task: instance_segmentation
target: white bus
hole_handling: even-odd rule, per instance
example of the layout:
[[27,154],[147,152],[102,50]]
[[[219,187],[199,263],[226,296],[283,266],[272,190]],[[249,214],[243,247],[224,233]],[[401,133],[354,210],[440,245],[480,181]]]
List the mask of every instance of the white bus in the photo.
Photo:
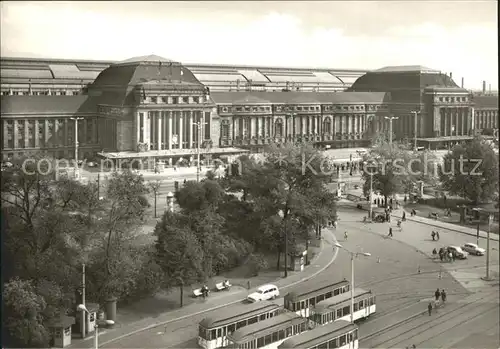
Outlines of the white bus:
[[306,331],[307,329],[307,319],[291,312],[286,312],[274,317],[240,329],[236,331],[228,336],[229,344],[228,348],[237,349],[255,349],[259,348],[266,349],[277,349],[282,342],[288,338]]
[[241,328],[273,317],[277,315],[283,311],[279,305],[266,301],[262,301],[251,304],[247,304],[241,303],[219,309],[214,317],[203,319],[199,324],[199,329],[198,344],[205,349],[213,349],[222,347],[228,344],[227,336],[232,333]]
[[[339,320],[343,320],[350,321],[351,307],[351,297],[350,292],[348,292],[326,300],[317,305],[311,311],[311,320],[321,325],[327,324]],[[354,291],[354,321],[366,318],[376,312],[376,298],[371,291],[367,291],[357,287]]]
[[300,334],[284,341],[277,349],[359,349],[358,332],[358,326],[349,322],[340,320],[324,326],[319,326],[309,331]]

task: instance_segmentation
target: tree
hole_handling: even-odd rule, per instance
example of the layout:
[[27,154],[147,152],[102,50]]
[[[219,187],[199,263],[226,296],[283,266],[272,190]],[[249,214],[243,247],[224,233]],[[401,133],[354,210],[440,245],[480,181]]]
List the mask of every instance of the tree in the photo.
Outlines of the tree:
[[363,159],[366,164],[362,175],[364,182],[363,191],[365,195],[369,194],[371,177],[373,177],[372,187],[374,192],[378,192],[385,197],[385,201],[389,197],[399,192],[403,192],[405,185],[412,179],[408,166],[412,157],[411,153],[408,149],[401,145],[396,143],[391,144],[383,143],[371,149],[368,153],[364,155]]
[[3,342],[4,346],[33,348],[42,347],[47,347],[49,338],[49,334],[43,324],[44,318],[43,313],[46,308],[46,303],[42,296],[37,294],[31,281],[24,281],[18,278],[15,278],[4,284],[3,294],[3,312],[5,331],[7,335]]
[[157,238],[156,247],[156,262],[161,268],[165,274],[166,285],[170,287],[180,287],[180,306],[183,307],[183,289],[184,285],[188,285],[201,280],[205,277],[203,263],[204,257],[202,248],[195,234],[185,223],[186,218],[181,215],[176,213],[166,212],[161,220],[155,228],[155,234]]
[[498,183],[499,167],[498,158],[493,149],[487,142],[480,138],[476,138],[472,141],[464,145],[457,145],[448,153],[444,157],[442,170],[440,176],[443,189],[450,192],[452,194],[459,195],[470,200],[475,204],[488,201],[495,197],[498,193],[499,187]]
[[161,186],[161,182],[160,180],[157,180],[153,181],[149,181],[148,184],[149,187],[154,196],[154,218],[157,218],[157,200],[158,194]]

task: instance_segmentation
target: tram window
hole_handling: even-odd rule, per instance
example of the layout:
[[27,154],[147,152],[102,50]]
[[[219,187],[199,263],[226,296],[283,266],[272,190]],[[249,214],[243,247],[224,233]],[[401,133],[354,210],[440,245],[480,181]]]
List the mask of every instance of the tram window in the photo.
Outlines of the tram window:
[[249,326],[251,324],[257,323],[258,321],[258,317],[252,317],[254,318],[250,318],[248,321]]
[[348,334],[349,342],[350,343],[354,342],[353,341],[353,333],[352,332]]
[[305,309],[305,302],[303,301],[301,301],[301,310],[304,309]]
[[256,339],[252,340],[250,344],[251,344],[250,347],[251,349],[255,349],[256,348],[256,344],[255,340]]
[[264,314],[260,316],[260,320],[262,321],[266,319],[266,315]]
[[354,305],[354,310],[355,312],[358,311],[358,305],[356,302]]
[[328,344],[328,348],[330,349],[334,349],[338,347],[337,344],[337,339],[332,339],[334,340],[330,340]]
[[272,335],[272,342],[277,342],[278,340],[278,332],[273,332]]
[[236,326],[236,329],[238,329],[242,327],[246,326],[246,320],[245,320],[238,322]]
[[331,313],[332,321],[335,321],[336,317],[335,314],[336,316],[335,311],[332,311]]
[[322,315],[322,318],[321,323],[324,324],[326,323],[327,319],[326,315]]
[[364,301],[363,300],[359,302],[359,309],[363,309],[364,307]]
[[288,327],[286,330],[286,338],[292,336],[292,327]]
[[301,332],[302,332],[306,331],[306,326],[307,326],[305,322],[300,325]]
[[267,335],[266,337],[265,335],[265,345],[268,345],[272,343],[272,337],[271,335]]
[[200,327],[199,328],[199,336],[204,339],[206,340],[208,339],[207,336],[207,332],[204,328]]
[[332,296],[332,292],[331,291],[327,293],[326,292],[325,298],[331,298]]
[[353,332],[353,341],[357,340],[358,338],[358,331],[356,328]]
[[265,343],[264,345],[264,337],[260,337],[262,338],[258,338],[257,341],[257,347],[262,348],[260,347],[264,347]]
[[341,335],[339,338],[339,346],[341,347],[345,345],[346,343],[346,335]]
[[222,335],[222,329],[220,328],[218,329],[217,330],[217,337],[221,337]]
[[213,340],[217,338],[216,333],[216,329],[214,329],[210,331],[210,333],[211,335],[209,340]]
[[226,326],[222,328],[223,337],[224,336],[228,335],[227,334],[227,327]]
[[233,333],[235,330],[235,326],[236,325],[232,324],[227,327],[228,329],[228,333]]
[[277,315],[273,312],[268,314],[269,316],[267,317],[271,318],[275,315]]
[[334,296],[335,296],[339,295],[340,291],[339,289],[335,289],[334,292]]
[[345,316],[349,314],[350,314],[349,309],[351,307],[347,306],[343,308],[342,311],[343,316]]
[[318,296],[317,297],[317,302],[319,302],[323,300],[324,300],[324,295],[320,295]]
[[328,342],[324,342],[326,343],[323,343],[319,345],[318,344],[318,349],[327,349]]
[[311,307],[314,307],[316,303],[316,299],[315,298],[311,298],[310,300],[309,298],[309,303]]
[[342,309],[337,309],[336,313],[337,311],[337,317],[336,315],[337,319],[342,317],[343,316],[342,313]]
[[284,330],[280,330],[278,334],[279,341],[280,340],[281,340],[285,338],[285,332]]

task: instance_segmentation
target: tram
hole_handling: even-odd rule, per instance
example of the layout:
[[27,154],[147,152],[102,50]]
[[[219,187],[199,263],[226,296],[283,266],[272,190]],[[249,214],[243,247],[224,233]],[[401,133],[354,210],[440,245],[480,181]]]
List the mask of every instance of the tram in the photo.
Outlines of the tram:
[[291,292],[284,296],[284,308],[290,311],[295,312],[299,315],[308,318],[310,314],[310,309],[320,302],[335,296],[345,293],[350,290],[349,282],[345,279],[339,282],[331,282],[331,275],[324,275],[323,278],[318,280],[314,279],[314,282],[303,283],[297,287]]
[[244,327],[228,335],[228,348],[237,349],[277,349],[280,344],[286,339],[301,333],[307,331],[307,322],[308,320],[292,312],[286,312],[269,319]]
[[[351,297],[350,292],[348,292],[326,300],[315,306],[311,311],[311,315],[310,319],[316,323],[323,325],[339,320],[344,320],[349,321],[351,318]],[[357,287],[354,291],[354,321],[367,318],[372,314],[376,312],[376,296],[372,294],[372,292]]]
[[214,317],[203,319],[199,324],[198,344],[205,349],[213,349],[222,347],[228,344],[227,336],[232,333],[241,328],[262,321],[272,318],[283,312],[280,306],[267,301],[261,301],[256,303],[248,304],[241,303],[219,309]]
[[358,326],[347,321],[340,320],[323,326],[319,326],[309,331],[300,334],[284,341],[277,349],[359,349],[358,330]]

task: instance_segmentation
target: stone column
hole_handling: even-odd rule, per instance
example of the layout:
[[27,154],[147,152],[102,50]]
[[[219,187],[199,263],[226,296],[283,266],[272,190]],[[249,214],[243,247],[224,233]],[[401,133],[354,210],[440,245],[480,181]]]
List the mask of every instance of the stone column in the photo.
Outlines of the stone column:
[[9,148],[8,143],[8,126],[7,128],[8,121],[4,119],[5,120],[2,120],[3,139],[3,149],[5,149]]
[[160,113],[161,112],[157,111],[153,113],[155,113],[155,117],[157,125],[156,129],[157,133],[157,150],[162,150],[162,125]]
[[[48,140],[49,142],[49,120],[45,119],[44,122],[44,147],[47,147],[49,145]],[[15,136],[15,133],[14,134]],[[14,140],[15,142],[15,139]],[[73,141],[74,143],[74,140]]]
[[448,124],[448,117],[447,108],[442,108],[443,112],[442,116],[444,120],[444,128],[442,137],[443,136],[447,136],[448,134],[449,125]]
[[29,140],[29,120],[24,119],[24,148],[28,148],[30,147]]
[[13,149],[18,148],[18,134],[17,123],[18,121],[14,119],[13,122]]
[[[40,147],[39,136],[38,127],[39,129],[39,123],[38,119],[35,119],[34,122],[34,131],[33,129],[34,144],[35,148],[39,148]],[[65,119],[65,128],[67,131],[67,119]],[[6,129],[5,124],[4,127],[4,134],[5,136]],[[65,142],[67,138],[66,134],[65,133]],[[4,141],[5,143],[5,139],[4,137]]]
[[179,137],[178,135],[179,141],[179,149],[183,149],[183,113],[181,110],[179,113]]
[[172,111],[168,111],[167,113],[169,114],[167,115],[168,121],[168,149],[171,150],[172,148],[172,137],[173,133],[172,126]]
[[136,138],[136,147],[140,140],[140,113],[141,112],[137,111],[135,116],[135,120]]
[[143,112],[145,113],[142,113],[142,137],[143,143],[148,143],[147,138],[146,136],[148,128],[147,125],[147,112]]
[[188,133],[188,148],[191,149],[194,147],[193,144],[193,113],[194,112],[190,111],[187,113],[189,114],[188,127],[189,132]]

